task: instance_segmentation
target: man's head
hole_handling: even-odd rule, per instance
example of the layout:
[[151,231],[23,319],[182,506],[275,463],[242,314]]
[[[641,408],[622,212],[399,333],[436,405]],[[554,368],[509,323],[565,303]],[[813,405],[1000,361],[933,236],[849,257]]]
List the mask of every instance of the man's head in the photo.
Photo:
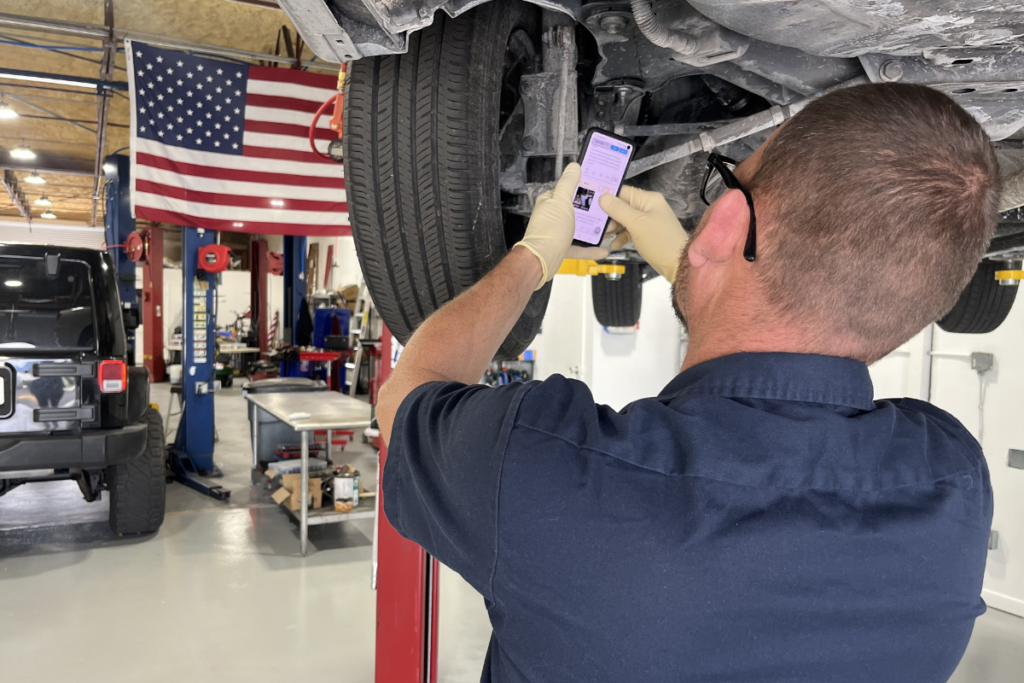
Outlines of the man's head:
[[758,228],[756,261],[749,263],[741,257],[750,214],[741,191],[728,191],[707,210],[682,259],[675,285],[676,305],[687,318],[693,337],[737,318],[729,312],[745,308],[745,318],[799,342],[793,350],[844,356],[874,362],[950,310],[975,270],[994,231],[999,191],[998,165],[989,139],[977,122],[948,96],[923,86],[888,84],[853,87],[817,99],[779,129],[759,150],[736,169],[737,179],[753,194]]

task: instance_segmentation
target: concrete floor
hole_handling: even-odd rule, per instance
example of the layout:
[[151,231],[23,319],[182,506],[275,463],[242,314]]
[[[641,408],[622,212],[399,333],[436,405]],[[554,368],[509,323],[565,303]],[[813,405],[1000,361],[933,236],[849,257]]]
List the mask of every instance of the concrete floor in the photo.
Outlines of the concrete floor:
[[[218,435],[216,461],[226,474],[219,483],[232,491],[230,505],[214,501],[177,484],[169,485],[166,523],[154,537],[124,540],[112,537],[106,527],[107,501],[87,505],[72,482],[26,485],[0,499],[0,664],[3,681],[26,682],[61,680],[119,682],[279,681],[284,678],[367,683],[373,682],[375,594],[370,588],[372,520],[310,528],[311,552],[306,558],[299,557],[297,528],[260,490],[250,487],[248,425],[239,388],[216,395]],[[491,629],[481,599],[460,577],[445,569],[441,578],[439,680],[445,683],[476,683]],[[978,621],[966,655],[953,679],[954,683],[1020,683],[1024,677],[1024,620],[992,609]],[[370,448],[355,443],[339,461],[354,462],[368,483],[376,479],[376,455]],[[157,385],[153,397],[166,415],[167,385]]]

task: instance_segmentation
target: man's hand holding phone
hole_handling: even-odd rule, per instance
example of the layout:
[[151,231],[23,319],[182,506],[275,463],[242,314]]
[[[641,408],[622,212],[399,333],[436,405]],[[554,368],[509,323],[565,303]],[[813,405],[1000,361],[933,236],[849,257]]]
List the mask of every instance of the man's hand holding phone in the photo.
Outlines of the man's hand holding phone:
[[573,197],[581,176],[581,166],[574,163],[566,166],[554,189],[540,195],[537,200],[523,239],[514,246],[522,246],[534,254],[541,262],[543,273],[536,290],[553,278],[565,258],[600,260],[608,256],[608,251],[599,247],[581,247],[572,245],[575,228],[575,217]]
[[622,186],[619,197],[609,194],[602,195],[599,199],[600,206],[613,220],[607,232],[616,236],[611,245],[612,250],[620,249],[631,240],[641,256],[660,274],[670,281],[674,282],[681,254],[688,241],[688,237],[665,198],[660,193],[641,190],[630,186]]

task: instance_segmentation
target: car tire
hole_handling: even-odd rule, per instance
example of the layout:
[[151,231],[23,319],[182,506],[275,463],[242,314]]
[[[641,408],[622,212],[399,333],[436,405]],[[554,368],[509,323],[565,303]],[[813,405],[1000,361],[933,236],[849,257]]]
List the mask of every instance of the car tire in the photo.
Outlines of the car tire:
[[[343,141],[349,212],[358,259],[374,304],[391,332],[403,344],[429,315],[468,288],[498,264],[525,229],[523,218],[501,210],[499,132],[508,67],[495,54],[497,46],[512,45],[511,36],[516,35],[516,48],[524,35],[539,44],[540,18],[538,9],[521,1],[484,4],[454,19],[438,12],[432,25],[410,35],[407,53],[362,59],[352,63],[346,81]],[[526,308],[495,356],[501,359],[517,357],[538,333],[550,293],[550,282],[531,296]]]
[[143,417],[143,421],[147,426],[147,438],[145,448],[141,454],[120,464],[108,467],[105,474],[110,497],[109,525],[113,532],[122,535],[151,533],[158,530],[164,520],[166,488],[165,470],[166,464],[166,449],[162,419],[158,410],[150,406]]
[[995,280],[995,273],[1004,267],[995,261],[983,261],[951,311],[938,322],[939,327],[947,332],[973,334],[981,334],[991,332],[998,328],[1009,314],[1017,294],[1018,286],[1005,286]]
[[592,276],[592,297],[595,316],[600,325],[607,327],[633,327],[639,322],[642,300],[642,265],[635,263],[627,263],[620,279],[612,280],[602,275]]

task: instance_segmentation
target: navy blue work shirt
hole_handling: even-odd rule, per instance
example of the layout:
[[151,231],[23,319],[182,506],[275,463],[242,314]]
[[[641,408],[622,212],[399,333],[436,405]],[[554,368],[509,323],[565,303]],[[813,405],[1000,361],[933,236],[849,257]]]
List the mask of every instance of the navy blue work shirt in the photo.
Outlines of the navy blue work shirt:
[[980,596],[992,511],[990,479],[980,446],[956,419],[931,404],[909,399],[874,402],[868,369],[861,362],[833,357],[775,353],[731,355],[699,364],[678,375],[658,397],[635,402],[619,412],[595,403],[585,384],[560,377],[497,388],[437,382],[420,386],[404,400],[396,418],[383,477],[384,512],[397,530],[462,575],[483,596],[494,628],[482,680],[498,682],[795,682],[936,683],[948,680],[966,648],[975,620],[986,608]]

